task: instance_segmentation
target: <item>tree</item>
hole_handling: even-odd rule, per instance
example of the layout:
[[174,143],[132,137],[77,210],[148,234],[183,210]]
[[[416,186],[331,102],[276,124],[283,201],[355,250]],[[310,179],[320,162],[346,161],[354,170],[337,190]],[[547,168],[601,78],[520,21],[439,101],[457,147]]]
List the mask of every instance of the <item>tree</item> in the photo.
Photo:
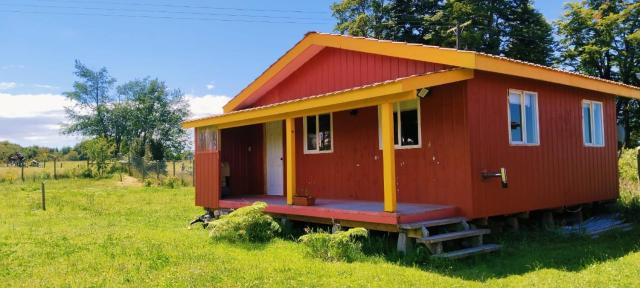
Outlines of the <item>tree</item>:
[[[560,37],[560,63],[566,67],[585,74],[638,86],[640,81],[635,74],[640,72],[640,4],[635,1],[615,0],[610,1],[594,0],[584,1],[566,4],[564,15],[555,23]],[[637,146],[640,135],[640,105],[637,100],[633,100],[626,98],[617,98],[617,108],[618,123],[625,128],[625,147]]]
[[112,99],[111,94],[111,90],[116,80],[110,76],[106,68],[102,67],[99,71],[94,71],[88,68],[76,59],[74,74],[81,79],[73,83],[74,90],[70,92],[65,92],[64,95],[75,103],[74,106],[66,108],[67,117],[72,123],[64,128],[65,133],[77,133],[88,136],[110,137],[110,132],[106,117],[108,106]]
[[129,148],[135,156],[144,157],[149,153],[153,160],[163,160],[169,155],[179,154],[185,148],[187,140],[186,131],[180,126],[189,114],[188,105],[181,91],[168,89],[165,83],[156,79],[145,78],[141,80],[130,81],[118,87],[118,94],[124,98],[129,107],[126,125],[129,137]]
[[349,34],[355,36],[382,38],[385,30],[384,23],[386,14],[385,10],[386,8],[384,0],[344,0],[330,5],[334,16],[338,22],[336,25],[335,30],[343,34]]
[[102,137],[97,137],[93,139],[86,142],[85,146],[89,155],[89,159],[94,163],[99,176],[103,176],[107,168],[107,162],[111,158],[111,154],[113,149],[113,145],[106,138]]
[[529,0],[516,0],[512,2],[504,16],[506,20],[505,24],[507,39],[504,44],[503,54],[507,57],[548,66],[553,64],[554,40],[552,35],[553,27],[547,22],[542,14],[534,9]]
[[551,26],[538,11],[533,8],[530,0],[486,0],[482,1],[470,0],[391,0],[387,1],[377,0],[343,0],[331,5],[334,17],[338,20],[335,29],[338,33],[354,35],[448,47],[455,47],[497,55],[504,55],[513,58],[545,65],[550,65],[553,54],[553,40]]

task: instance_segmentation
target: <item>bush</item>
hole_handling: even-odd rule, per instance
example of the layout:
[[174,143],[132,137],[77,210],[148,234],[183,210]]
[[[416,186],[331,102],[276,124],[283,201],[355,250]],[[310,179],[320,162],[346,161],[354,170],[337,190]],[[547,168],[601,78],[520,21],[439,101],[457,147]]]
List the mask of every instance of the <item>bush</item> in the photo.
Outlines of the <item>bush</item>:
[[638,183],[634,183],[635,190],[630,189],[626,186],[621,187],[620,196],[617,202],[618,209],[623,216],[627,221],[633,221],[635,222],[640,221],[640,193],[637,187]]
[[624,180],[638,182],[637,157],[637,150],[633,149],[624,149],[618,163],[619,170],[620,180]]
[[353,228],[346,231],[339,231],[333,234],[330,234],[321,230],[309,233],[300,237],[300,241],[307,247],[307,252],[310,256],[319,258],[326,261],[345,261],[349,262],[357,260],[363,257],[362,245],[358,240],[359,237],[368,237],[368,231],[363,228]]
[[182,186],[182,180],[176,177],[168,177],[163,181],[163,185],[168,188],[174,189],[175,188]]
[[274,238],[281,230],[279,224],[272,219],[273,218],[263,212],[267,205],[265,202],[256,202],[249,206],[240,208],[227,215],[224,216],[208,225],[211,230],[210,235],[213,239],[217,239],[232,242],[267,242]]
[[154,182],[152,179],[148,178],[147,177],[144,181],[144,185],[145,187],[149,187],[153,186]]
[[85,167],[87,168],[82,169],[79,174],[78,176],[82,178],[94,178],[94,174],[93,170],[89,167]]
[[638,221],[640,218],[640,183],[638,183],[637,160],[637,150],[633,149],[624,149],[618,163],[620,180],[620,196],[617,203],[618,209],[627,221]]

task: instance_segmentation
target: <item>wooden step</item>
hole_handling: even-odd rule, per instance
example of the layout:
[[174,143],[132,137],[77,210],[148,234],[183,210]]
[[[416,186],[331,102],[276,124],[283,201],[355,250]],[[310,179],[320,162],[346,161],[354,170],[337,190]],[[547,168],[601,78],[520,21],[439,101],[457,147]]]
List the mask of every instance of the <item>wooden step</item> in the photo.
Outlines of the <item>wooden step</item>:
[[405,229],[416,229],[424,227],[428,227],[441,226],[459,223],[466,221],[467,220],[463,217],[453,217],[449,218],[444,218],[440,219],[432,220],[417,222],[412,223],[400,224],[400,228]]
[[488,234],[491,232],[489,229],[473,229],[469,230],[465,230],[456,232],[444,233],[417,239],[417,241],[423,243],[428,244],[447,241],[451,240],[471,237]]
[[470,256],[479,254],[488,253],[499,250],[501,247],[501,245],[493,244],[485,244],[480,246],[462,249],[434,255],[432,257],[436,258],[457,259]]

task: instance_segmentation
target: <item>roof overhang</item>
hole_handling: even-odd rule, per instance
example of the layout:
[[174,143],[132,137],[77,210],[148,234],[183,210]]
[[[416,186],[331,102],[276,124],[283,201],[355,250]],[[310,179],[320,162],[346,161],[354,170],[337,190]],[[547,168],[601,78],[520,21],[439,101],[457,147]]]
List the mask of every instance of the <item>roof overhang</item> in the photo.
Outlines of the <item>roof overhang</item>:
[[406,77],[355,88],[324,94],[248,109],[235,111],[205,118],[187,121],[182,124],[183,128],[192,128],[212,125],[221,129],[263,123],[314,114],[333,112],[378,105],[382,103],[412,99],[416,98],[416,89],[427,88],[472,79],[474,75],[473,70],[467,69],[453,69]]
[[497,73],[543,81],[597,91],[609,94],[640,99],[640,88],[616,82],[511,59],[482,53],[430,46],[358,37],[317,33],[308,33],[305,37],[273,64],[262,74],[224,106],[224,112],[229,112],[241,107],[249,99],[264,91],[263,87],[272,87],[280,77],[279,73],[285,75],[293,71],[321,49],[325,47],[329,47],[406,59],[436,63],[464,68]]

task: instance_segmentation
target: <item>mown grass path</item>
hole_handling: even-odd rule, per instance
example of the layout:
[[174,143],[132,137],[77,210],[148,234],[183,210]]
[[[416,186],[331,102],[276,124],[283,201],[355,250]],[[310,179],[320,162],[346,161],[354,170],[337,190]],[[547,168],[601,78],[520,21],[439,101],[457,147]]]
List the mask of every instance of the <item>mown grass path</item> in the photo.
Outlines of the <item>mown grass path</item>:
[[192,188],[169,189],[119,185],[113,180],[62,180],[47,182],[47,211],[40,211],[39,183],[15,184],[0,184],[0,287],[64,286],[75,287],[98,286],[141,286],[196,287],[211,286],[234,287],[239,286],[262,287],[466,287],[638,287],[640,281],[640,228],[628,233],[607,235],[596,240],[555,236],[544,233],[521,233],[502,236],[507,248],[497,254],[462,261],[431,263],[415,266],[393,263],[380,256],[373,256],[359,263],[327,263],[306,257],[300,244],[286,240],[278,240],[262,245],[246,245],[215,243],[208,239],[207,232],[199,228],[186,229],[187,221],[202,211],[194,206]]

